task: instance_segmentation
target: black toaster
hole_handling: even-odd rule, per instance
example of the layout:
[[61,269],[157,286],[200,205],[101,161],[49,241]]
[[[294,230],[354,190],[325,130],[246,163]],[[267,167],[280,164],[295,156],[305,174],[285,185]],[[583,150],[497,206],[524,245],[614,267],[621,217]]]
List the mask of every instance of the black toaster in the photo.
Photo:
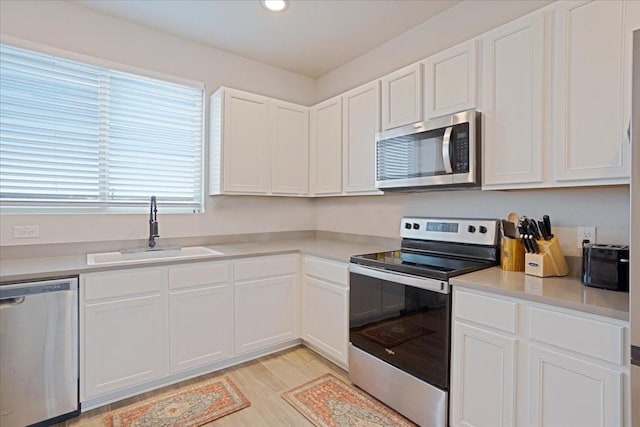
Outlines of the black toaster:
[[583,246],[582,269],[582,283],[587,286],[625,292],[629,292],[629,246],[623,245],[611,245],[587,244]]

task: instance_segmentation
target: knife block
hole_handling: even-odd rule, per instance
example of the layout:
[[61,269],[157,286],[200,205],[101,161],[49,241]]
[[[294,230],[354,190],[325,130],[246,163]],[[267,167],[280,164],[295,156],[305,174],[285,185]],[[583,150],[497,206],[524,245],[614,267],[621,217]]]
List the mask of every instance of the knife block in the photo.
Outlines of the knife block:
[[506,271],[524,271],[525,267],[525,251],[521,240],[512,238],[504,237],[501,243],[501,268]]
[[541,277],[560,276],[566,276],[569,271],[567,263],[562,251],[558,238],[554,237],[548,241],[542,240],[537,240],[540,251],[539,255],[530,253],[525,254],[525,274]]

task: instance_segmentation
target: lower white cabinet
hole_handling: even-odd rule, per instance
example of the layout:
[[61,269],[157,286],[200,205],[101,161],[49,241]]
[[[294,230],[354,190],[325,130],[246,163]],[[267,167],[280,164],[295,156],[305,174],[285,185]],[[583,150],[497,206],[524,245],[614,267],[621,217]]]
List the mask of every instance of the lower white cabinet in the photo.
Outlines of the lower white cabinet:
[[231,270],[231,263],[210,263],[169,268],[169,328],[170,368],[171,372],[177,372],[196,367],[230,357],[233,353],[233,295],[230,282]]
[[247,259],[234,262],[234,276],[235,350],[236,354],[246,353],[299,338],[298,255],[283,255]]
[[166,270],[138,269],[112,272],[90,274],[82,276],[81,301],[81,397],[86,398],[110,392],[160,378],[167,373],[167,365],[165,356],[167,352],[167,318],[165,305],[167,280]]
[[515,359],[516,340],[513,336],[492,332],[464,324],[456,324],[453,339],[454,348],[452,364],[451,387],[451,400],[456,403],[451,408],[451,424],[458,426],[513,426],[515,413],[515,388],[516,382]]
[[347,264],[306,256],[303,261],[303,269],[301,299],[301,336],[306,344],[344,368],[348,366],[348,317],[349,305],[348,266]]
[[579,426],[629,426],[629,365],[624,348],[628,339],[628,322],[621,321],[518,299],[499,296],[454,286],[453,307],[453,329],[450,404],[450,422],[452,426],[476,427],[515,426],[524,425],[534,427]]
[[531,344],[529,352],[530,389],[529,398],[530,426],[539,426],[617,427],[623,425],[623,406],[622,393],[623,375],[621,371],[612,369]]

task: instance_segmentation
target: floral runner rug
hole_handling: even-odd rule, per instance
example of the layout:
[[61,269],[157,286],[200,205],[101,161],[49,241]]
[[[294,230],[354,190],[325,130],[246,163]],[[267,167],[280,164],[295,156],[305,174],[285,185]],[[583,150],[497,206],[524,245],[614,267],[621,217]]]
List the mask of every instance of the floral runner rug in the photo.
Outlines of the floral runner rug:
[[249,401],[228,376],[222,376],[161,395],[112,411],[105,415],[104,422],[107,427],[140,427],[144,426],[163,427],[194,427],[202,425],[251,405]]

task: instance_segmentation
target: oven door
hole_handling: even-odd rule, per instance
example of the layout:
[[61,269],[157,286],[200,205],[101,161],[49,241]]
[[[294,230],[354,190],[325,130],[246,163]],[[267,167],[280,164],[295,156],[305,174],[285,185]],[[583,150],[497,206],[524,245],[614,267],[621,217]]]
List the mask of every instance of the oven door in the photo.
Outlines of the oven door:
[[349,338],[352,345],[428,383],[446,391],[449,386],[450,309],[451,301],[448,282],[440,281],[372,268],[350,263]]

